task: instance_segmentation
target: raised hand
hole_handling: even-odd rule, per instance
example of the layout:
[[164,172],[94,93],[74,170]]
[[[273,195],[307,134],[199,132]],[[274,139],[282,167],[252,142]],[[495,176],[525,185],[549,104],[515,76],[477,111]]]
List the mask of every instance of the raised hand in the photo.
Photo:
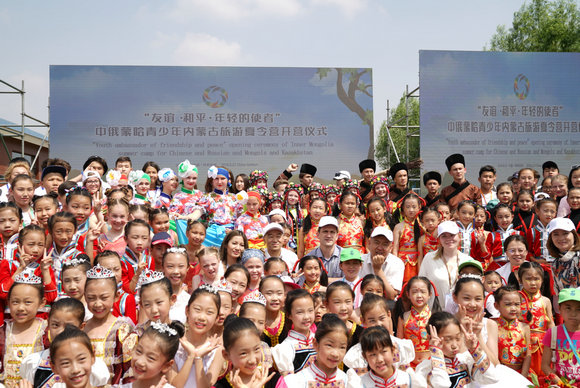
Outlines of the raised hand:
[[469,322],[466,327],[462,324],[461,323],[461,328],[464,334],[465,338],[465,343],[468,349],[472,352],[476,349],[479,343],[477,335],[473,332],[472,322]]
[[382,255],[376,255],[371,258],[372,262],[373,269],[377,270],[381,268],[384,263],[386,259],[386,256]]
[[429,330],[430,338],[429,342],[430,346],[432,346],[440,348],[442,343],[441,339],[438,336],[438,335],[437,331],[435,327],[431,325],[429,325]]
[[42,272],[49,271],[52,266],[53,260],[52,261],[52,256],[49,254],[48,253],[46,249],[45,249],[43,253],[43,257],[40,262],[40,267]]

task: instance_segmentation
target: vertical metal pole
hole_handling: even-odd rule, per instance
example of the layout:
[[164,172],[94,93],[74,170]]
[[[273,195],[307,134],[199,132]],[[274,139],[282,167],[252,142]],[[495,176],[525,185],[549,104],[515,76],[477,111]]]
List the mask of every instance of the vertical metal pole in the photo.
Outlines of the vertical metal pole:
[[[390,119],[390,109],[389,100],[387,100],[386,111],[387,115],[386,116],[386,122],[385,129],[388,133],[389,132],[388,123],[389,125]],[[387,167],[390,167],[391,155],[391,147],[389,143],[387,145]],[[387,132],[387,136],[389,135]]]
[[405,105],[406,125],[406,159],[407,163],[410,159],[409,146],[409,119],[408,98],[409,92],[408,83],[406,86],[405,101]]
[[24,157],[25,145],[25,131],[24,127],[25,123],[25,107],[24,92],[25,94],[24,85],[24,80],[22,80],[21,95],[21,156]]

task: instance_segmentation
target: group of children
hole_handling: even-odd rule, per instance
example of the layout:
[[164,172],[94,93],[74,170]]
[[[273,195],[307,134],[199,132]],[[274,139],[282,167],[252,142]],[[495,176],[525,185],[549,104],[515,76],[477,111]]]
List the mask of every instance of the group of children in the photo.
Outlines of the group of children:
[[[8,387],[165,387],[467,387],[566,384],[580,387],[580,293],[578,275],[580,264],[580,167],[571,169],[567,190],[551,190],[561,175],[546,179],[539,189],[532,169],[519,170],[517,182],[494,186],[495,170],[487,165],[480,170],[481,189],[464,180],[465,159],[453,154],[446,162],[455,184],[440,191],[441,175],[433,171],[424,175],[427,196],[421,197],[408,188],[407,167],[397,163],[388,171],[394,183],[377,173],[372,159],[360,163],[361,182],[340,171],[336,186],[325,187],[312,181],[317,168],[305,163],[300,170],[300,185],[287,182],[299,166],[292,164],[274,181],[275,193],[268,192],[268,174],[259,170],[235,177],[226,167],[210,167],[204,192],[197,188],[198,168],[186,160],[174,171],[149,162],[135,172],[129,158],[120,157],[111,171],[102,157],[89,157],[79,177],[70,176],[70,165],[61,159],[48,159],[37,188],[25,160],[13,160],[6,173],[9,183],[0,192],[0,235],[2,243],[0,266],[0,338],[2,383]],[[361,275],[364,261],[396,265],[388,260],[400,260],[404,285],[394,289],[384,272]],[[449,288],[439,295],[437,276],[421,267],[440,259]],[[385,254],[372,245],[384,236]]]

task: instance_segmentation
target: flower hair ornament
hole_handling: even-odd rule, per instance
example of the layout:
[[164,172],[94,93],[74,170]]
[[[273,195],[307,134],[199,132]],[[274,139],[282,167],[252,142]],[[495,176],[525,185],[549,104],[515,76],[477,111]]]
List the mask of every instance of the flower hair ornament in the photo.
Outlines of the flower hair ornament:
[[289,192],[293,191],[297,192],[300,197],[304,194],[304,191],[302,186],[298,184],[294,183],[291,183],[285,188],[284,193],[284,197],[287,197]]
[[150,270],[146,268],[140,275],[138,281],[136,289],[140,288],[144,285],[152,283],[160,280],[164,278],[165,276],[163,272],[159,272]]
[[357,180],[355,179],[350,179],[343,182],[342,183],[342,191],[355,188],[358,192],[359,188],[359,184]]
[[150,176],[141,170],[134,170],[129,173],[129,177],[128,178],[129,182],[132,186],[136,186],[139,182],[140,181],[144,179],[145,180],[149,182],[151,182],[151,180]]
[[42,279],[34,274],[33,270],[29,269],[25,269],[25,270],[16,276],[13,283],[24,284],[37,285],[41,285],[42,283]]
[[269,206],[273,203],[277,201],[283,202],[283,199],[281,194],[276,192],[277,193],[269,193],[268,197],[266,201],[266,205]]
[[384,176],[376,176],[371,179],[371,186],[374,190],[374,187],[378,184],[382,184],[386,186],[388,192],[389,183],[388,178]]
[[268,181],[268,175],[266,171],[259,170],[255,170],[250,173],[249,180],[251,185],[256,185],[254,184],[258,182],[257,181],[262,179],[263,180]]
[[109,185],[114,186],[118,186],[121,179],[121,172],[120,172],[116,170],[109,170],[106,175],[106,180]]
[[178,334],[176,330],[170,327],[166,324],[158,320],[159,321],[155,321],[151,322],[150,326],[156,331],[162,334],[166,333],[170,336],[177,336]]
[[208,292],[214,294],[218,294],[218,289],[212,285],[208,284],[204,284],[200,286],[199,285],[198,289],[207,291]]
[[173,178],[177,176],[171,168],[162,168],[158,173],[158,179],[162,182],[167,182]]
[[248,197],[248,193],[245,191],[243,190],[235,194],[236,201],[244,205],[247,203]]
[[257,290],[255,290],[247,294],[243,299],[242,304],[245,303],[257,303],[266,306],[267,302],[266,299],[262,293]]
[[313,182],[309,187],[308,189],[308,193],[315,192],[317,192],[321,194],[322,196],[326,196],[326,187],[322,184],[317,182]]
[[221,279],[217,287],[216,288],[218,292],[225,292],[231,294],[232,294],[232,288],[229,282],[225,279]]
[[188,177],[192,175],[193,173],[198,174],[198,168],[194,165],[189,162],[190,161],[186,159],[185,161],[181,162],[178,166],[178,171],[177,173],[179,177],[183,179]]
[[326,195],[333,193],[334,194],[339,195],[341,192],[340,188],[335,185],[329,185],[327,186],[326,187]]
[[88,279],[102,279],[115,278],[115,274],[110,270],[104,267],[103,267],[99,264],[96,265],[89,270],[88,270],[86,274]]
[[229,180],[229,173],[226,169],[217,167],[215,166],[211,166],[208,170],[208,178],[212,178],[213,179],[217,178],[218,175],[221,175],[225,177]]

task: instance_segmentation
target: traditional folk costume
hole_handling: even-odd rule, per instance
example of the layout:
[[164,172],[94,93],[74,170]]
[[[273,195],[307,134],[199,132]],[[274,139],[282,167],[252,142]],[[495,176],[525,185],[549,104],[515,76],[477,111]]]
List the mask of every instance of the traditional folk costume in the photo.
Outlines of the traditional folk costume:
[[434,235],[434,233],[428,233],[426,230],[424,234],[423,253],[423,258],[427,253],[431,252],[436,251],[439,245],[438,239],[439,238]]
[[[432,312],[426,304],[421,311],[417,311],[412,305],[410,311],[405,313],[403,317],[404,323],[404,338],[412,341],[415,349],[415,354],[429,352],[429,338],[427,330],[428,322]],[[414,367],[418,364],[415,362],[410,363]]]
[[234,229],[241,231],[245,234],[248,240],[248,247],[251,249],[264,249],[265,245],[263,237],[263,230],[269,223],[268,218],[260,213],[252,214],[247,211],[235,220]]
[[521,232],[521,234],[525,236],[528,232],[531,229],[539,222],[534,212],[530,211],[517,210],[514,215],[513,228]]
[[285,340],[271,349],[272,356],[278,371],[283,375],[292,373],[296,373],[309,366],[314,360],[316,354],[313,343],[314,341],[314,334],[310,332],[305,336],[293,330],[290,330]]
[[523,294],[528,302],[522,305],[521,316],[525,318],[529,309],[532,316],[531,321],[523,320],[530,326],[530,342],[529,346],[532,354],[532,359],[530,367],[530,370],[536,373],[536,375],[540,376],[544,375],[541,369],[541,363],[543,352],[543,348],[542,341],[549,328],[550,320],[547,314],[547,307],[542,295],[539,291],[535,295],[531,296],[524,289]]
[[501,316],[497,319],[498,329],[498,342],[499,362],[504,365],[521,372],[522,366],[527,353],[528,347],[524,334],[524,331],[521,323],[516,319],[512,321],[507,321]]
[[364,234],[363,225],[360,219],[354,215],[349,219],[341,213],[338,217],[339,225],[337,245],[344,248],[352,248],[356,249],[362,253],[365,253],[364,242]]
[[547,242],[549,234],[547,227],[538,222],[531,228],[527,230],[526,235],[526,240],[529,248],[529,252],[530,256],[536,258],[545,260],[551,263],[554,259],[549,253],[547,246]]
[[[130,284],[137,270],[141,259],[138,254],[133,251],[127,246],[125,250],[124,254],[121,258],[122,280],[122,288],[126,293],[135,294],[130,288]],[[147,269],[154,270],[154,262],[150,256],[146,255],[144,258],[147,263]]]
[[312,224],[310,230],[305,234],[303,239],[304,241],[304,252],[310,252],[316,248],[320,245],[320,241],[318,237],[318,227],[319,221],[311,220]]
[[414,231],[414,224],[415,220],[410,221],[405,217],[403,221],[405,223],[399,239],[399,247],[398,256],[405,264],[405,270],[403,282],[408,282],[412,277],[417,276],[418,272],[417,264],[418,258],[418,238],[421,236],[415,236]]
[[310,366],[304,369],[299,373],[286,376],[282,379],[284,383],[277,385],[282,388],[286,387],[297,388],[345,388],[347,385],[347,375],[338,368],[333,374],[328,375],[318,368],[314,362]]
[[285,340],[292,325],[291,321],[285,318],[284,312],[279,312],[279,319],[277,319],[278,323],[275,327],[271,328],[266,327],[262,335],[262,339],[268,346],[273,347],[281,343]]

